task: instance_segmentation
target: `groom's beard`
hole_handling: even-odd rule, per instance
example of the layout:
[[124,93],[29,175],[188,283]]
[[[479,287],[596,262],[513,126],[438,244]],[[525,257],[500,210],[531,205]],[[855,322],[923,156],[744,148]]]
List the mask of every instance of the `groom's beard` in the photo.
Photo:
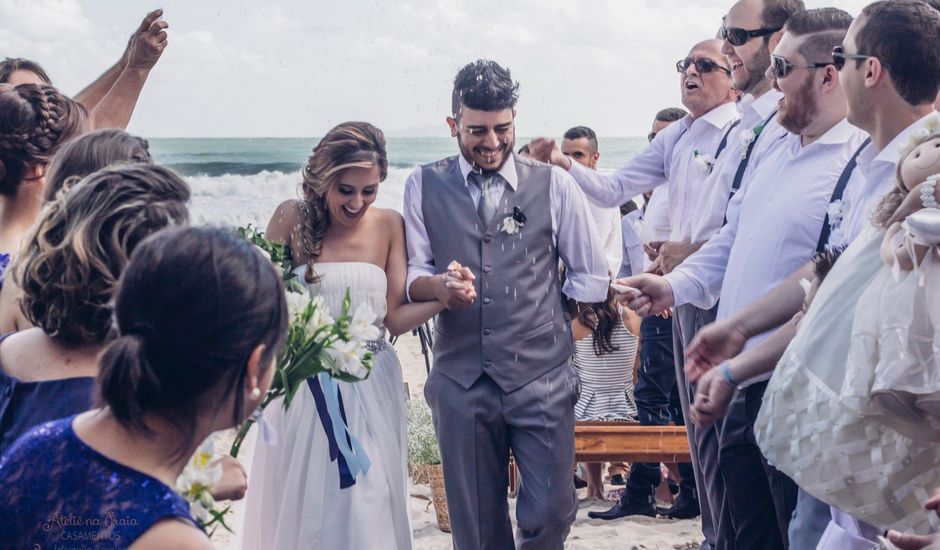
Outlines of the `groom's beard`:
[[[498,172],[504,165],[512,153],[515,143],[513,135],[504,142],[496,149],[490,149],[479,146],[471,148],[465,144],[459,135],[457,139],[460,152],[473,168],[486,171]],[[495,157],[494,162],[491,164],[485,159],[490,155]]]

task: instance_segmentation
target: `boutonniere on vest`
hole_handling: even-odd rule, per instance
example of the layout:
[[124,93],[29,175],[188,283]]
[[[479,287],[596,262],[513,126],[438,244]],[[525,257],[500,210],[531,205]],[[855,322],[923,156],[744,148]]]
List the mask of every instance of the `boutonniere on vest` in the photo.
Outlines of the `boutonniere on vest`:
[[500,230],[510,235],[518,233],[522,227],[524,227],[526,221],[526,217],[522,211],[518,207],[514,207],[511,215],[505,217],[501,225]]

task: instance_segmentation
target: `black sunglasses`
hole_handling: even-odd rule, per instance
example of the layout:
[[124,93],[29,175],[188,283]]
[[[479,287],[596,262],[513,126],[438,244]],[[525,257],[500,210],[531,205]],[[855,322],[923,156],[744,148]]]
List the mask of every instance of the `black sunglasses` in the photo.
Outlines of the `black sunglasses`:
[[835,64],[832,62],[816,63],[805,65],[796,65],[790,62],[785,58],[774,53],[771,57],[771,65],[772,71],[776,79],[782,79],[789,75],[792,70],[796,68],[803,68],[812,69],[824,67]]
[[687,57],[687,58],[680,60],[676,63],[676,68],[678,72],[685,73],[690,66],[694,65],[697,71],[702,74],[712,72],[716,70],[721,70],[730,76],[731,70],[720,65],[716,62],[707,58],[694,58]]
[[657,134],[656,132],[650,132],[647,137],[649,142],[652,142],[655,138]]
[[[877,56],[859,53],[847,53],[842,46],[836,46],[832,52],[832,56],[833,60],[832,63],[839,71],[844,67],[846,60],[852,59],[853,60],[864,60],[870,58],[874,58],[878,59]],[[889,64],[879,59],[883,67],[890,69],[891,67]]]
[[728,27],[722,26],[719,30],[719,34],[722,40],[726,40],[731,44],[735,46],[741,46],[748,42],[752,38],[770,35],[782,29],[780,28],[763,28],[752,30],[748,30],[736,27]]

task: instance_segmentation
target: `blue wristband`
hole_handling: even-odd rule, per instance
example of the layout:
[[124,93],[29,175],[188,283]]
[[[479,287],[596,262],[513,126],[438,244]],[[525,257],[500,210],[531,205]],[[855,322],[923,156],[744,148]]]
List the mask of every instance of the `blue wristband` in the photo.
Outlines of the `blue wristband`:
[[724,378],[731,386],[735,388],[739,388],[740,384],[734,377],[733,373],[731,372],[730,365],[729,361],[726,360],[721,363],[719,367],[721,373]]

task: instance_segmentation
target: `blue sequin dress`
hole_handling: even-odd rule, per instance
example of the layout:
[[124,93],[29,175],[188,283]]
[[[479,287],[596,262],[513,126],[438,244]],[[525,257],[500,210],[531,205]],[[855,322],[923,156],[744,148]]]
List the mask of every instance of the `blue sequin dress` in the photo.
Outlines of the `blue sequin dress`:
[[107,458],[82,442],[72,428],[74,416],[41,425],[21,438],[0,461],[0,548],[34,549],[73,548],[126,549],[151,527],[162,520],[177,519],[197,525],[189,512],[189,504],[171,488],[152,477]]

